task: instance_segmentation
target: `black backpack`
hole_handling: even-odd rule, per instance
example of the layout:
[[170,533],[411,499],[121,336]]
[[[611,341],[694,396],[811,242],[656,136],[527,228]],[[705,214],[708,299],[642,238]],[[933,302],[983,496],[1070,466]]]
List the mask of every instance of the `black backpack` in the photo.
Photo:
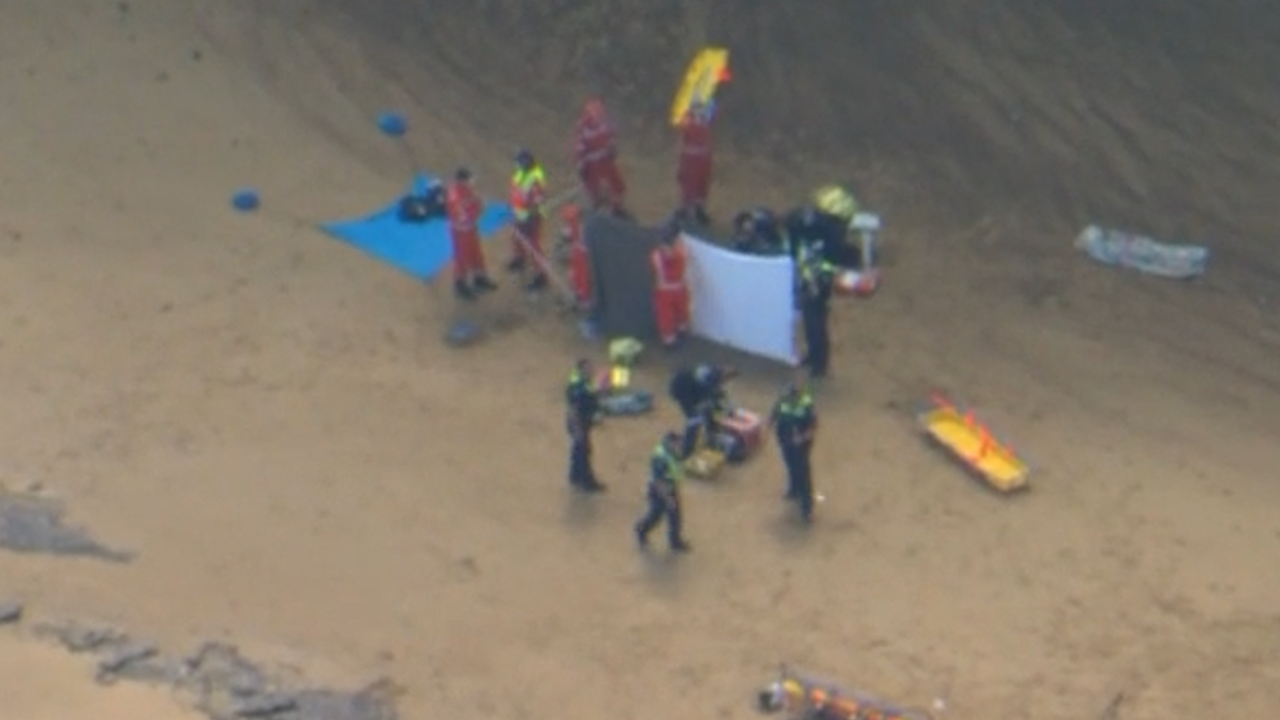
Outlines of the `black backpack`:
[[398,217],[403,222],[422,223],[447,217],[447,205],[445,188],[440,185],[432,185],[423,195],[408,195],[402,198],[398,210]]

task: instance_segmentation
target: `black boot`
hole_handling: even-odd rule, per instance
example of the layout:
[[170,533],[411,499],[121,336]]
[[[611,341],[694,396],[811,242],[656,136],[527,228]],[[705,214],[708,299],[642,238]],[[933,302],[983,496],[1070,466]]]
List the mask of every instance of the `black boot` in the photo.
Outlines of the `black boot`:
[[465,282],[460,280],[455,282],[454,287],[454,296],[461,300],[468,301],[474,300],[476,296],[474,290]]
[[487,275],[478,275],[473,282],[476,291],[481,292],[491,292],[498,289],[498,285],[491,280]]
[[643,549],[648,547],[648,535],[645,528],[641,524],[637,524],[634,529],[634,532],[638,546]]
[[540,274],[526,285],[526,292],[536,292],[544,289],[548,286],[548,281],[545,275]]

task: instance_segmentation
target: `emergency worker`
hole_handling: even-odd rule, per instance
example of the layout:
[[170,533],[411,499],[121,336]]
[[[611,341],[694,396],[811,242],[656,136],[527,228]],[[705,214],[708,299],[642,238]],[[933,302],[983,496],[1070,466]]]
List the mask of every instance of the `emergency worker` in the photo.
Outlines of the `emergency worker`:
[[513,256],[508,265],[508,271],[520,272],[531,269],[532,278],[525,288],[530,291],[539,290],[547,286],[547,278],[543,264],[545,260],[542,243],[543,225],[543,205],[546,200],[546,181],[544,171],[532,153],[525,149],[520,149],[515,158],[516,168],[511,178],[509,200],[515,219],[514,229]]
[[681,554],[689,551],[693,548],[684,538],[680,486],[683,481],[684,471],[679,452],[681,438],[678,433],[671,432],[666,434],[653,451],[650,458],[650,477],[647,487],[647,509],[634,528],[637,541],[641,548],[647,547],[649,535],[664,519],[667,523],[668,539],[670,550]]
[[811,455],[817,427],[817,417],[812,396],[806,389],[794,383],[787,386],[771,412],[770,425],[774,428],[787,476],[787,488],[783,499],[798,502],[802,519],[809,522],[812,518],[815,499],[811,466]]
[[833,293],[837,267],[826,260],[820,250],[811,246],[800,245],[797,261],[798,285],[798,301],[806,344],[806,355],[802,363],[808,367],[810,378],[824,378],[829,371],[830,351],[829,324],[830,304]]
[[654,285],[653,301],[655,318],[661,342],[668,349],[674,349],[689,332],[690,314],[690,295],[686,277],[687,271],[687,257],[685,249],[680,241],[680,231],[676,225],[670,223],[665,230],[661,243],[652,251],[650,259]]
[[689,458],[698,447],[700,436],[709,441],[715,433],[717,415],[728,403],[724,384],[737,375],[737,370],[731,366],[719,366],[708,363],[702,363],[690,368],[679,368],[673,376],[669,386],[669,394],[679,407],[685,420],[680,451],[682,458]]
[[616,215],[625,216],[624,201],[626,187],[617,163],[617,148],[615,131],[607,116],[603,103],[597,99],[590,99],[585,105],[574,129],[574,155],[580,180],[594,210],[606,209]]
[[579,359],[570,374],[565,391],[567,410],[567,429],[571,443],[568,478],[571,488],[584,492],[601,492],[606,487],[596,477],[592,464],[592,452],[591,433],[599,412],[599,400],[593,385],[593,375],[591,363],[586,359]]
[[452,244],[454,292],[459,299],[472,300],[478,293],[495,290],[498,286],[488,278],[477,224],[481,213],[482,205],[471,184],[472,174],[466,167],[459,167],[446,193],[446,207]]
[[707,206],[712,178],[712,115],[710,107],[703,101],[695,100],[689,107],[679,126],[679,143],[677,179],[680,198],[680,208],[686,217],[694,219],[704,226],[709,224]]
[[809,203],[796,208],[787,214],[784,225],[788,249],[793,258],[799,261],[802,250],[812,251],[830,260],[828,254],[831,248],[843,243],[846,235],[843,222],[834,216],[822,212]]
[[736,251],[747,254],[772,256],[785,253],[785,247],[778,219],[772,210],[762,207],[756,207],[738,214],[734,219],[734,234],[733,245]]
[[561,240],[569,250],[569,280],[579,309],[586,309],[591,303],[593,290],[589,254],[584,235],[580,208],[576,204],[570,203],[561,210],[562,230]]

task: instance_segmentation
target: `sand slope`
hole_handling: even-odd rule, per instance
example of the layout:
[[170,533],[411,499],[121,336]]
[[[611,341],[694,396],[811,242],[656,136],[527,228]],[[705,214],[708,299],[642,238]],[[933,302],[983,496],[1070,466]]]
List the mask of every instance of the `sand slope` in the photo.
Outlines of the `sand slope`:
[[[857,176],[865,194],[892,219],[890,283],[877,299],[838,311],[838,375],[823,392],[824,436],[815,460],[829,500],[816,533],[801,534],[778,503],[780,467],[769,454],[721,486],[688,491],[693,557],[679,563],[637,558],[627,529],[639,509],[644,456],[673,413],[602,429],[599,466],[615,490],[597,503],[570,502],[564,491],[558,383],[580,344],[557,314],[503,291],[484,312],[499,331],[482,349],[447,353],[437,341],[452,311],[446,298],[314,232],[310,222],[372,209],[397,193],[409,169],[400,148],[375,134],[370,119],[383,106],[402,106],[421,119],[414,150],[433,169],[471,162],[486,190],[499,193],[509,147],[529,142],[551,158],[554,174],[570,108],[533,103],[518,117],[508,109],[527,83],[476,72],[471,93],[457,71],[457,52],[485,35],[449,15],[432,32],[456,35],[458,45],[416,54],[313,3],[168,3],[0,4],[0,455],[3,479],[41,479],[107,542],[139,553],[127,567],[0,554],[0,589],[60,614],[101,616],[169,644],[223,636],[326,680],[390,674],[406,688],[406,717],[598,717],[747,717],[751,690],[786,659],[912,704],[947,694],[956,717],[1091,718],[1124,689],[1126,719],[1223,710],[1259,715],[1278,705],[1280,528],[1274,427],[1280,427],[1280,332],[1269,248],[1278,226],[1262,202],[1275,170],[1255,156],[1247,172],[1207,163],[1197,177],[1242,200],[1226,209],[1201,204],[1191,228],[1231,227],[1222,261],[1201,284],[1169,284],[1096,267],[1070,249],[1081,201],[1059,216],[1035,212],[1037,199],[998,193],[956,215],[952,194],[901,182],[917,174],[900,150],[810,176],[737,151],[724,159],[723,205],[783,201],[835,172]],[[1032,494],[1009,503],[979,491],[944,460],[924,450],[909,423],[909,406],[936,385],[974,402],[1040,469]],[[627,160],[640,211],[654,216],[669,204],[668,168],[656,130],[637,136]],[[1067,190],[1087,199],[1088,178],[1145,171],[1106,166],[1103,151],[1084,157]],[[229,190],[247,182],[262,188],[267,207],[249,218],[226,209]],[[762,372],[744,382],[742,401],[762,408],[781,375]],[[1161,203],[1131,215],[1167,231]],[[1023,172],[1010,184],[1036,186],[1043,175]],[[1009,68],[1008,93],[1029,93]],[[32,679],[53,673],[21,660]],[[1192,207],[1192,189],[1168,190]]]

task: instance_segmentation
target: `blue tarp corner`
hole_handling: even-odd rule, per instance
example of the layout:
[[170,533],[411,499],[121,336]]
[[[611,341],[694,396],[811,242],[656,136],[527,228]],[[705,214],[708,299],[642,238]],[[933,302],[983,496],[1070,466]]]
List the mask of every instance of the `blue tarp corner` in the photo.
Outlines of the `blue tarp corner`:
[[[399,217],[400,197],[382,210],[362,218],[335,221],[321,224],[320,228],[327,233],[354,246],[374,258],[390,265],[420,280],[430,280],[447,267],[453,258],[447,219],[439,219],[422,222],[404,222]],[[487,237],[500,230],[512,221],[512,214],[509,206],[503,203],[486,203],[478,227],[482,237]],[[429,175],[419,174],[406,194],[423,195],[438,182]]]

